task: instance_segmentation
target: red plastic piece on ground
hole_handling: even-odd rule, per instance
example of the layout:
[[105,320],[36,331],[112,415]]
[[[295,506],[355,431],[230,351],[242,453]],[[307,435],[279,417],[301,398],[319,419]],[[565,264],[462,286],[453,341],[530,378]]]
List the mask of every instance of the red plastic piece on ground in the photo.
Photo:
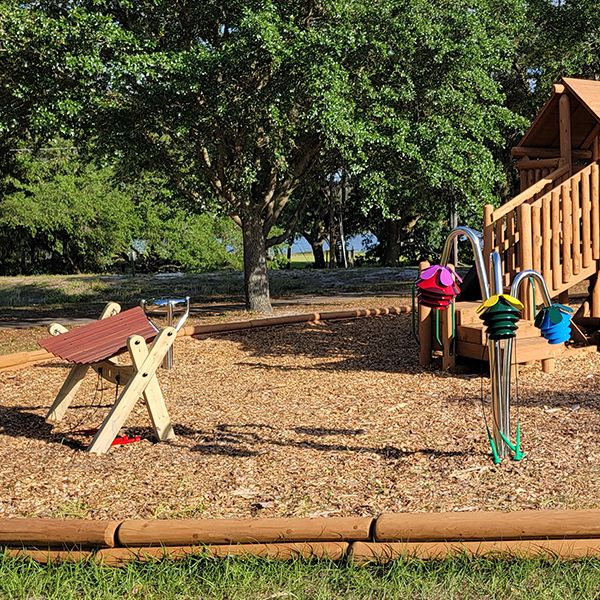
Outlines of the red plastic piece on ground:
[[111,446],[128,444],[133,443],[140,442],[142,437],[138,435],[131,438],[126,435],[118,437],[116,437],[113,441],[111,445]]
[[[113,446],[139,442],[142,439],[140,435],[129,437],[126,435],[122,435],[124,436],[119,436],[114,439],[111,445]],[[72,432],[81,435],[95,435],[98,431],[97,427],[92,429],[87,429],[76,432]]]

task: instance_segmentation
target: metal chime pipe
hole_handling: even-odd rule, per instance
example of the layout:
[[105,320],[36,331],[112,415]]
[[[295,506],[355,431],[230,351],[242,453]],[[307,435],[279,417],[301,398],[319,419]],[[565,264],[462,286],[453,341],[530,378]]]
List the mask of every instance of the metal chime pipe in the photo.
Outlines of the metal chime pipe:
[[458,237],[463,236],[467,238],[471,245],[475,262],[475,267],[479,278],[480,288],[483,300],[487,300],[490,296],[490,292],[487,274],[487,270],[485,264],[479,241],[479,236],[476,231],[468,227],[461,226],[452,230],[447,237],[441,256],[441,265],[445,266],[448,262],[453,248],[453,241]]
[[[500,340],[490,340],[488,341],[489,357],[489,364],[492,393],[492,411],[493,429],[492,433],[499,457],[503,458],[510,454],[509,448],[502,438],[501,433],[508,439],[510,435],[510,361],[512,340],[506,340],[506,344],[503,350]],[[490,278],[492,282],[491,295],[503,294],[503,278],[501,257],[498,252],[494,251],[490,255]],[[509,366],[507,371],[506,365],[507,361]]]
[[[488,353],[491,384],[493,427],[492,433],[498,454],[500,458],[506,457],[510,451],[500,434],[500,430],[509,440],[510,434],[510,368],[503,373],[503,353],[500,341],[496,340],[488,340]],[[477,232],[469,227],[457,227],[451,231],[446,240],[442,254],[441,264],[446,265],[450,256],[454,239],[460,236],[465,236],[471,243],[482,296],[483,300],[487,300],[490,296],[503,293],[503,280],[501,256],[495,251],[490,254],[490,275],[489,279]],[[508,362],[510,366],[510,347],[503,351],[508,353]]]
[[[502,395],[502,400],[498,417],[498,423],[505,436],[509,438],[510,428],[510,406],[512,359],[514,339],[510,338],[505,341],[503,360]],[[531,279],[537,281],[542,292],[543,301],[546,306],[551,306],[552,302],[546,283],[541,274],[533,270],[525,270],[518,273],[513,280],[510,291],[511,296],[518,298],[519,291],[523,282],[527,282]]]

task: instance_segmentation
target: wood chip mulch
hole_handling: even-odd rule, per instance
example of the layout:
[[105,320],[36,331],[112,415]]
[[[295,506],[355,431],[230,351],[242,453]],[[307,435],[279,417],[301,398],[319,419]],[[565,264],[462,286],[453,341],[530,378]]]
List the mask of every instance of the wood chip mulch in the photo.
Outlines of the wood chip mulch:
[[[494,466],[490,460],[480,398],[482,381],[478,373],[451,375],[419,367],[409,315],[260,329],[199,339],[186,338],[176,341],[174,371],[159,371],[159,378],[178,437],[173,443],[154,444],[147,416],[140,401],[124,432],[145,437],[141,443],[115,447],[105,456],[89,455],[79,448],[91,438],[73,432],[98,426],[115,396],[115,387],[105,382],[98,391],[96,376],[89,374],[64,422],[52,430],[43,419],[69,368],[59,361],[0,375],[0,517],[169,518],[376,515],[385,511],[498,510],[600,507],[600,397],[600,354],[594,353],[559,359],[555,374],[544,374],[538,366],[521,367],[513,417],[521,419],[526,460]],[[488,395],[489,380],[483,379],[484,392]],[[489,398],[484,409],[490,419]]]

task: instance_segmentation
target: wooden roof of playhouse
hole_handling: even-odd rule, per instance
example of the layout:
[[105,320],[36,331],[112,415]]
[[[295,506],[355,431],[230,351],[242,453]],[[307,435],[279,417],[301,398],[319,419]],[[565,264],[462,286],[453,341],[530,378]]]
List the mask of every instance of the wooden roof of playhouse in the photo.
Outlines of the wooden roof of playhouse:
[[[561,128],[565,136],[564,128],[570,128],[571,147],[574,151],[573,158],[588,158],[592,145],[600,132],[600,81],[578,79],[572,78],[564,78],[558,83],[553,85],[553,94],[540,111],[530,127],[518,145],[513,151],[513,156],[518,157],[526,156],[526,149],[553,149],[553,153],[547,152],[545,156],[558,156],[561,145]],[[541,158],[543,154],[532,151],[529,156],[535,154]],[[561,102],[563,106],[561,117]],[[564,119],[568,115],[570,119]]]

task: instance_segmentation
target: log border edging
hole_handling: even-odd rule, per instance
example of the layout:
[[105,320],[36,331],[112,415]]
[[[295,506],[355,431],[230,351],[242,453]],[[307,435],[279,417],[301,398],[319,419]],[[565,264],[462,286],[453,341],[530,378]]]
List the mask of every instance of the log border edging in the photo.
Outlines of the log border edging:
[[109,566],[121,566],[132,560],[180,559],[192,554],[203,553],[215,557],[250,555],[278,559],[307,558],[348,559],[351,563],[360,565],[372,562],[386,562],[400,558],[440,559],[459,554],[474,556],[507,556],[523,558],[557,558],[567,560],[588,557],[600,558],[600,510],[527,511],[509,512],[388,513],[377,517],[336,517],[310,518],[162,520],[106,520],[0,519],[0,547],[10,556],[26,556],[40,562],[93,560]]

